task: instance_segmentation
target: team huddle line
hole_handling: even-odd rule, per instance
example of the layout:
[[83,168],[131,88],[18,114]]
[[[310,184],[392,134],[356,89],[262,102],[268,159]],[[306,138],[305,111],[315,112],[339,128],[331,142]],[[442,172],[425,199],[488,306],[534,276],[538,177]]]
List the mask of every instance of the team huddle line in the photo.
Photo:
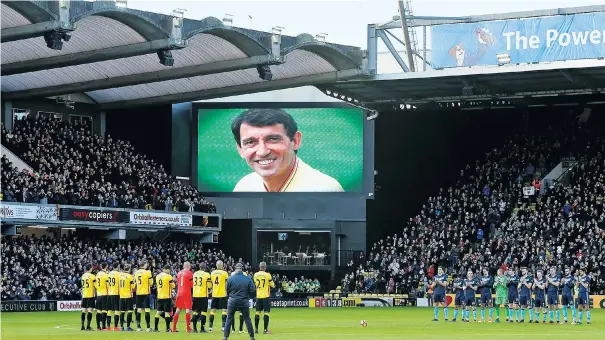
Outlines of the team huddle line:
[[[583,312],[586,311],[586,323],[590,325],[589,290],[591,278],[586,272],[585,268],[581,267],[577,275],[572,274],[570,268],[565,268],[564,274],[560,275],[555,267],[551,267],[549,274],[545,276],[541,269],[537,270],[534,277],[526,268],[521,268],[521,276],[516,269],[508,268],[505,275],[503,269],[498,269],[496,277],[490,276],[488,267],[482,270],[484,276],[474,276],[473,271],[468,269],[467,278],[456,278],[450,283],[443,269],[439,266],[437,275],[433,278],[434,296],[434,321],[438,321],[439,306],[443,307],[444,320],[448,321],[448,308],[446,304],[446,289],[451,288],[455,293],[455,306],[453,322],[457,321],[461,309],[461,322],[470,322],[470,313],[472,309],[473,322],[485,322],[485,308],[489,306],[489,318],[488,322],[492,322],[493,314],[493,309],[492,289],[496,291],[495,305],[496,309],[496,323],[500,322],[500,307],[504,304],[506,313],[506,323],[525,322],[526,310],[529,310],[529,323],[539,323],[541,312],[543,316],[542,322],[547,323],[547,308],[549,323],[554,323],[554,316],[556,313],[556,323],[568,324],[568,308],[572,308],[571,324],[583,324]],[[480,293],[481,319],[477,320],[476,295]],[[561,294],[561,308],[559,308],[559,298]],[[563,322],[560,318],[561,310],[563,315]],[[578,308],[576,312],[576,303]]]
[[[92,331],[91,322],[95,310],[97,330],[134,331],[131,326],[133,312],[136,318],[137,330],[142,332],[141,318],[144,314],[147,332],[159,332],[158,326],[161,318],[166,322],[166,332],[178,332],[177,327],[180,311],[185,310],[187,332],[198,332],[198,320],[200,324],[200,332],[206,332],[206,322],[209,318],[208,331],[212,332],[216,311],[221,310],[222,330],[228,339],[230,329],[236,331],[233,315],[236,311],[240,311],[240,334],[245,321],[251,338],[259,331],[260,315],[262,311],[264,324],[263,333],[268,334],[269,315],[271,306],[270,289],[275,287],[272,277],[266,270],[266,263],[260,262],[260,271],[253,275],[252,280],[242,270],[242,264],[236,264],[235,271],[231,276],[226,272],[222,261],[217,261],[215,270],[209,273],[203,264],[193,273],[190,262],[185,262],[181,271],[174,278],[171,274],[171,267],[167,265],[154,277],[157,293],[157,309],[154,328],[151,328],[150,297],[154,279],[146,261],[141,261],[138,269],[133,270],[129,264],[119,265],[112,267],[106,263],[102,263],[98,272],[93,274],[93,265],[86,265],[86,273],[81,277],[82,301],[81,330]],[[249,315],[248,300],[256,297],[255,325],[252,329]],[[211,298],[210,312],[208,312],[209,298]]]

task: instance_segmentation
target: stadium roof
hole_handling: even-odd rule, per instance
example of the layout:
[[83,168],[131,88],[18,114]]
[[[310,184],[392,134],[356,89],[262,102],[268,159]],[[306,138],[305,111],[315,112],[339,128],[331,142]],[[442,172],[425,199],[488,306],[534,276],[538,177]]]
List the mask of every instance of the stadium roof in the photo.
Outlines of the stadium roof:
[[[1,87],[3,99],[8,100],[72,95],[107,109],[197,100],[301,86],[328,83],[362,75],[362,52],[359,48],[327,43],[308,34],[303,34],[296,37],[284,36],[277,30],[271,33],[232,27],[229,22],[211,17],[200,20],[182,19],[182,14],[164,15],[119,7],[120,1],[2,1],[1,6],[1,57]],[[272,80],[262,80],[268,78],[267,73],[272,74]]]
[[330,84],[324,84],[317,86],[327,94],[345,100],[354,100],[369,106],[384,104],[419,104],[431,102],[459,101],[518,98],[567,94],[605,94],[605,60],[576,60],[570,61],[534,64],[510,65],[478,67],[463,67],[423,72],[414,72],[391,74],[380,74],[368,79],[341,81]]

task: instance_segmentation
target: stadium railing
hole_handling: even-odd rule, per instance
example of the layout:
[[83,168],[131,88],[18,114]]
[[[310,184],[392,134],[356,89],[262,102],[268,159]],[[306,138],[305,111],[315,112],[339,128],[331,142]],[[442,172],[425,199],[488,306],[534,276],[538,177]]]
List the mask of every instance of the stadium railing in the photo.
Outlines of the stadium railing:
[[160,230],[169,229],[173,231],[222,231],[222,217],[218,214],[191,212],[179,212],[117,208],[82,206],[56,205],[46,205],[3,201],[0,205],[0,218],[3,224],[16,226],[23,225],[35,225],[80,228],[100,227],[118,229],[133,229]]

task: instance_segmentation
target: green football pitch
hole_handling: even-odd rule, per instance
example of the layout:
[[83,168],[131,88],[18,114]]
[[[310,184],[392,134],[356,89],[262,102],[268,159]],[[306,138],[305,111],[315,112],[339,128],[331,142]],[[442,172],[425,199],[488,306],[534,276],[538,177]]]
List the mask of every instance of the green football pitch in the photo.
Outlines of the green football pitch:
[[[605,310],[592,310],[592,325],[523,324],[459,323],[432,322],[432,308],[375,308],[303,309],[272,309],[270,328],[274,334],[270,335],[257,335],[257,339],[286,340],[403,339],[476,339],[486,337],[490,339],[572,339],[576,340],[605,339]],[[41,312],[37,313],[1,313],[1,339],[35,340],[72,339],[92,340],[97,339],[221,339],[223,335],[218,332],[203,334],[189,334],[181,331],[185,328],[184,317],[179,323],[180,333],[115,332],[111,331],[95,332],[80,332],[80,312]],[[244,340],[248,339],[247,334],[234,334],[230,338]],[[360,320],[367,320],[368,328],[360,327]],[[163,319],[159,327],[164,328]]]

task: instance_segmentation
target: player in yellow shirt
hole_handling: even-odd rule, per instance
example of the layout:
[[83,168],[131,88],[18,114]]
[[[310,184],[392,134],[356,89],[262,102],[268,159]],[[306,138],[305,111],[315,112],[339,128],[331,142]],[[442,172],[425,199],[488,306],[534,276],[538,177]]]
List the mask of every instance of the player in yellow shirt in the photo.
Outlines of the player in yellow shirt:
[[151,287],[153,284],[153,280],[151,272],[148,268],[148,263],[144,260],[140,262],[140,268],[136,271],[134,276],[136,288],[136,306],[138,314],[136,315],[136,319],[138,331],[142,331],[141,324],[141,313],[145,310],[145,319],[148,333],[152,331],[150,323],[150,301]]
[[227,304],[228,300],[226,287],[226,283],[229,277],[228,273],[223,270],[224,265],[222,261],[218,260],[216,264],[216,269],[211,273],[212,287],[212,297],[210,317],[209,330],[212,331],[214,320],[214,314],[217,309],[222,309],[221,319],[222,317],[222,329],[224,332],[224,326],[226,325],[227,311]]
[[165,265],[161,273],[156,276],[157,297],[158,301],[157,306],[157,311],[155,317],[155,325],[154,332],[159,332],[158,327],[160,317],[164,318],[166,323],[166,332],[171,332],[170,328],[172,307],[172,292],[176,286],[172,276],[170,275],[171,269],[169,265]]
[[131,325],[132,319],[133,307],[134,303],[133,292],[135,285],[134,279],[132,274],[130,274],[131,266],[128,264],[124,264],[123,270],[120,274],[119,280],[120,310],[120,322],[121,330],[124,331],[125,314],[128,313],[127,318],[127,331],[132,331]]
[[108,311],[107,318],[107,330],[111,330],[111,320],[113,314],[114,324],[114,331],[119,331],[118,325],[120,312],[119,311],[119,287],[120,267],[117,263],[115,267],[110,266],[110,271],[108,275],[108,302],[107,307]]
[[100,263],[101,270],[97,272],[95,283],[96,294],[97,298],[96,303],[96,307],[97,311],[96,316],[97,330],[101,330],[106,328],[107,309],[108,289],[108,281],[109,279],[107,271],[108,263]]
[[264,334],[269,334],[268,326],[269,322],[269,315],[271,307],[270,289],[276,287],[271,275],[266,270],[266,262],[261,262],[259,265],[259,272],[255,273],[253,277],[253,281],[256,287],[256,302],[255,325],[255,333],[259,333],[258,328],[260,320],[260,313],[264,312],[263,320],[264,322]]
[[198,332],[197,329],[197,321],[201,319],[201,324],[200,333],[206,333],[205,327],[208,307],[208,290],[213,287],[210,273],[206,272],[206,268],[204,264],[202,264],[199,269],[193,275],[193,301],[192,305],[193,315],[192,320],[194,333]]
[[[81,321],[81,330],[85,330],[92,331],[92,328],[90,326],[92,318],[93,309],[95,308],[95,282],[96,278],[94,274],[92,274],[92,265],[88,264],[85,267],[86,272],[82,275],[81,280],[81,290],[82,300],[81,304],[82,308]],[[87,321],[87,325],[85,329],[84,325],[85,320]]]

